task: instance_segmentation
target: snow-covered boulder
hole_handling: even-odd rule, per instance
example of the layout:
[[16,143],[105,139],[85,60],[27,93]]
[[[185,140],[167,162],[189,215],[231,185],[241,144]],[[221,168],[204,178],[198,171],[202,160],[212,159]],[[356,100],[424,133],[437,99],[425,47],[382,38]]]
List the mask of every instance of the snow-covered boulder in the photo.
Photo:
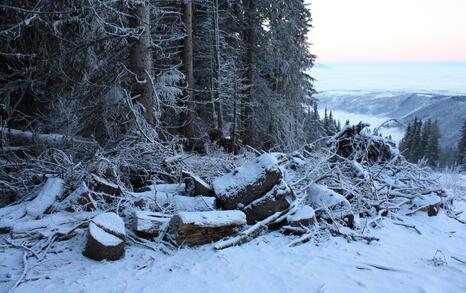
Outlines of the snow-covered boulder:
[[95,260],[118,260],[124,255],[126,234],[124,222],[117,214],[110,212],[103,213],[93,218],[89,225],[89,230],[86,247],[83,253],[85,256]]
[[236,210],[231,210],[227,211],[192,212],[180,212],[173,216],[169,224],[169,231],[175,241],[179,245],[185,244],[188,245],[197,245],[204,244],[216,241],[226,236],[234,234],[241,227],[247,223],[246,216],[243,212]]
[[253,224],[266,218],[272,215],[277,212],[282,211],[288,208],[290,204],[294,199],[294,195],[291,189],[284,180],[279,180],[281,181],[277,184],[268,192],[263,196],[255,200],[243,209],[247,217],[248,224]]
[[233,209],[242,208],[259,198],[270,190],[282,177],[282,173],[274,156],[270,154],[263,154],[254,160],[249,162],[242,166],[235,169],[231,172],[215,179],[213,182],[213,187],[216,195],[224,208],[229,209]]

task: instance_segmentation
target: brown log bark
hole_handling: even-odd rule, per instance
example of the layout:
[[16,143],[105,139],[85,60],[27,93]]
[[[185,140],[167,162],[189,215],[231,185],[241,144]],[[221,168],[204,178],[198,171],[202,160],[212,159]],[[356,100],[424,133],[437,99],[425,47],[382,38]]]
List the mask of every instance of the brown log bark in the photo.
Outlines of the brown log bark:
[[215,193],[211,185],[206,182],[199,177],[187,171],[182,171],[182,176],[184,179],[185,186],[185,190],[186,194],[197,196],[199,195],[204,196],[215,196]]
[[10,145],[20,146],[40,144],[47,145],[59,145],[71,143],[74,144],[80,144],[93,146],[97,146],[97,142],[84,139],[85,138],[71,137],[60,134],[42,134],[19,130],[10,128],[0,127],[0,134],[6,137]]
[[130,47],[130,69],[135,75],[132,90],[132,97],[136,97],[136,99],[144,108],[144,117],[149,124],[154,125],[154,117],[153,113],[154,103],[154,93],[151,73],[152,75],[152,59],[151,46],[150,23],[150,7],[147,2],[136,1],[131,2],[129,11],[132,16],[129,21],[130,27],[138,31],[139,33],[139,37],[134,37],[129,39]]
[[292,191],[285,181],[281,180],[281,181],[262,197],[254,201],[244,208],[243,212],[244,211],[247,217],[248,224],[254,224],[259,221],[263,220],[268,217],[278,212],[285,210],[289,208],[290,204],[294,199],[294,196]]
[[[272,189],[272,188],[282,177],[281,171],[276,161],[272,158],[270,154],[265,154],[250,162],[221,177],[216,178],[213,182],[213,186],[217,197],[221,204],[226,209],[233,209],[242,208],[259,198]],[[251,173],[250,170],[256,170],[256,173]]]

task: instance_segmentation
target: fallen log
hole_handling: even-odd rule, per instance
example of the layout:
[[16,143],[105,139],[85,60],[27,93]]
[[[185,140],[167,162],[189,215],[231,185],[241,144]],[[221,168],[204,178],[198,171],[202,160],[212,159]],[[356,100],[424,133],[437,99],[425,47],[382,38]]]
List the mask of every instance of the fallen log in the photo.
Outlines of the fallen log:
[[272,215],[277,212],[282,211],[289,208],[290,204],[295,198],[295,197],[291,189],[284,180],[282,180],[262,197],[254,201],[245,207],[243,211],[246,213],[247,219],[248,224],[253,224],[266,218]]
[[11,232],[12,238],[16,238],[29,237],[33,236],[39,238],[50,238],[55,235],[67,235],[78,226],[94,216],[95,216],[95,213],[82,212],[78,213],[72,213],[62,212],[49,215],[37,220],[28,220],[25,218],[18,220],[11,227]]
[[135,211],[135,230],[136,234],[142,237],[151,238],[156,236],[168,226],[171,216],[166,214],[153,212],[141,211]]
[[55,202],[58,199],[64,194],[64,181],[59,178],[51,177],[53,178],[49,178],[41,189],[38,195],[27,205],[26,209],[26,213],[33,217],[41,217]]
[[197,197],[185,196],[178,195],[162,192],[157,192],[155,195],[155,199],[156,209],[160,211],[170,211],[174,212],[179,211],[193,212],[200,211],[210,211],[215,210],[217,206],[215,197],[195,196]]
[[18,146],[22,146],[24,145],[29,146],[33,144],[56,145],[60,145],[69,143],[78,144],[82,144],[91,146],[95,147],[98,145],[97,142],[84,139],[85,138],[71,137],[60,134],[41,134],[9,128],[0,127],[0,134],[5,136],[11,145]]
[[119,216],[114,213],[103,213],[94,218],[89,225],[89,229],[87,241],[85,249],[83,253],[85,256],[95,260],[118,260],[124,255],[126,234],[123,220]]
[[263,195],[267,192],[283,177],[279,166],[274,156],[270,154],[263,154],[254,160],[249,162],[242,166],[237,168],[231,172],[215,179],[213,182],[213,187],[216,195],[224,208],[229,209],[233,209],[242,208]]
[[183,180],[185,184],[185,193],[191,195],[211,196],[215,196],[215,193],[211,185],[206,182],[201,178],[188,171],[182,171],[182,176],[184,180]]
[[226,236],[236,233],[238,229],[246,224],[246,216],[243,212],[236,210],[232,210],[228,211],[193,212],[181,212],[173,216],[169,224],[169,231],[178,245],[200,245],[216,241]]

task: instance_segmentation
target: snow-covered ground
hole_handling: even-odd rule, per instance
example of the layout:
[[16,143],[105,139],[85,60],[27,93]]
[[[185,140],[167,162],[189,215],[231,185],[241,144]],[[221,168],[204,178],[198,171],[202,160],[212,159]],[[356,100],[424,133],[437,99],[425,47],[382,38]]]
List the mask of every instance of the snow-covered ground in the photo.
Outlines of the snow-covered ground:
[[[364,241],[348,242],[340,237],[332,237],[326,240],[314,241],[295,247],[289,247],[292,238],[276,232],[267,234],[241,246],[216,251],[209,245],[196,248],[184,248],[166,254],[135,246],[128,246],[124,259],[114,262],[96,262],[82,256],[85,240],[83,234],[68,241],[54,243],[46,259],[39,264],[28,268],[25,280],[14,292],[404,292],[466,292],[466,226],[446,216],[443,210],[435,217],[428,217],[423,211],[404,218],[406,224],[415,225],[422,235],[413,229],[397,225],[387,220],[383,221],[381,227],[370,230],[368,234],[381,239],[368,245]],[[6,293],[23,271],[22,250],[0,246],[0,291]],[[457,195],[456,210],[465,211],[459,218],[466,221],[466,176],[454,174],[440,174],[442,185]]]

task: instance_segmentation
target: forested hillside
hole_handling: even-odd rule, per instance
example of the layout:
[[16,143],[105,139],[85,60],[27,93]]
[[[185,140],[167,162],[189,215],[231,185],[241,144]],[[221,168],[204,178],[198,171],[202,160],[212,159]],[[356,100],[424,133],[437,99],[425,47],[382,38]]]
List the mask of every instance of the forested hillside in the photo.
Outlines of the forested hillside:
[[312,80],[304,71],[312,66],[314,59],[306,39],[311,19],[310,12],[302,0],[280,1],[173,0],[77,1],[27,1],[5,0],[0,6],[0,63],[1,126],[40,133],[59,133],[72,137],[77,136],[96,141],[101,147],[110,147],[129,135],[137,135],[135,139],[167,142],[178,136],[186,137],[185,147],[203,150],[209,134],[211,140],[223,140],[232,150],[238,141],[259,148],[289,150],[304,142],[304,112],[301,104],[311,102]]

